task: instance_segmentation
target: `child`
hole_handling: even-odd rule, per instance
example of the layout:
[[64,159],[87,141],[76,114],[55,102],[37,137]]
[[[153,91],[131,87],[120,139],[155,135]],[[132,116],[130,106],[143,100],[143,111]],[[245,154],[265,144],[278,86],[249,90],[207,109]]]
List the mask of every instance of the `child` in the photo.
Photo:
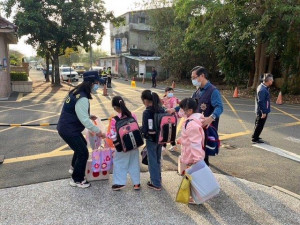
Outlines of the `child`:
[[157,143],[157,132],[154,126],[154,113],[163,113],[164,111],[161,104],[159,97],[156,93],[149,90],[143,90],[141,97],[142,101],[146,108],[143,113],[142,128],[142,132],[146,140],[146,145],[148,157],[148,167],[150,175],[150,181],[146,184],[150,188],[159,191],[161,190],[161,154],[162,146]]
[[[168,109],[175,108],[180,102],[180,100],[174,96],[174,92],[173,88],[169,87],[168,86],[165,90],[165,95],[164,95],[162,100],[163,106],[164,107],[168,110]],[[175,142],[170,144],[173,146],[168,150],[173,151],[177,150],[176,144]],[[165,144],[162,148],[163,152],[167,145]],[[178,119],[178,115],[176,113],[176,115]]]
[[[204,144],[205,135],[202,126],[202,121],[204,120],[204,116],[199,113],[195,113],[197,109],[197,104],[195,100],[191,98],[186,98],[180,102],[180,107],[184,112],[187,118],[182,128],[181,135],[177,142],[181,145],[181,152],[180,161],[188,167],[189,167],[205,158],[205,152],[203,148]],[[190,199],[190,203],[194,203],[192,199]]]
[[[132,181],[134,190],[140,190],[140,170],[139,157],[139,153],[138,149],[135,149],[127,152],[119,152],[115,151],[114,159],[114,163],[113,180],[112,190],[116,191],[125,188],[127,180],[127,173],[129,173]],[[118,112],[117,116],[121,119],[127,117],[133,117],[136,121],[136,115],[130,112],[126,106],[123,98],[119,96],[115,96],[112,100],[112,106],[116,112]],[[117,137],[116,128],[116,120],[112,117],[110,131],[108,131],[107,137],[115,141]]]

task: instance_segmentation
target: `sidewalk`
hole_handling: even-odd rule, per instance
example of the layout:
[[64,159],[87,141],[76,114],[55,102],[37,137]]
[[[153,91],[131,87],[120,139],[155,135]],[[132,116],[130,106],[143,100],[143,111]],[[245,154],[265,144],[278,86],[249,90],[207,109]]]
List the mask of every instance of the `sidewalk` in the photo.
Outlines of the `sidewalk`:
[[111,191],[111,180],[92,182],[92,187],[84,189],[70,187],[67,179],[13,188],[0,189],[0,224],[90,224],[182,224],[199,224],[203,225],[210,224],[282,224],[300,224],[300,200],[272,188],[225,175],[215,174],[221,186],[220,194],[202,205],[184,205],[174,201],[181,177],[173,172],[163,172],[163,190],[159,192],[146,188],[146,183],[149,178],[149,173],[141,173],[142,190],[134,191],[130,182],[124,190],[117,192]]

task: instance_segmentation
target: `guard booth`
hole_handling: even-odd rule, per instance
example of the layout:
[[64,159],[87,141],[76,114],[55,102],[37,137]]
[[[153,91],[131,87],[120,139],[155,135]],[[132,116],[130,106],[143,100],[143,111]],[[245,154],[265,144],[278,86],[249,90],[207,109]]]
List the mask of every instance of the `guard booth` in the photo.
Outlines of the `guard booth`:
[[9,44],[17,44],[18,41],[17,36],[17,26],[16,26],[12,23],[1,17],[0,18],[0,100],[7,100],[10,95],[12,90],[11,87],[10,71],[9,50]]

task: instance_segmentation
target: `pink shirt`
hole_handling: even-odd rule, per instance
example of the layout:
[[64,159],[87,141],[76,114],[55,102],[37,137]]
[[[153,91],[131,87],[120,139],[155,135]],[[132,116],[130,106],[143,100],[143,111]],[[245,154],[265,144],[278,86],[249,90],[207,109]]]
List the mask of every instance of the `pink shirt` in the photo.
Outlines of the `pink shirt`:
[[163,106],[167,108],[167,109],[174,108],[180,103],[179,99],[173,96],[174,97],[168,98],[167,96],[162,99]]

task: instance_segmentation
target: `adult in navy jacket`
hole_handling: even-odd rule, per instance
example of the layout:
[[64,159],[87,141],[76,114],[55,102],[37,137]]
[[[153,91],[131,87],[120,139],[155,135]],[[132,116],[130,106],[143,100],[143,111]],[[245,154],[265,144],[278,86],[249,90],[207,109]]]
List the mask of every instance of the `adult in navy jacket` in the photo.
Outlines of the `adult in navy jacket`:
[[269,87],[272,85],[273,81],[273,75],[269,73],[265,73],[263,78],[263,82],[259,85],[257,89],[256,102],[256,117],[254,131],[252,137],[252,142],[255,143],[264,143],[260,137],[260,135],[263,129],[269,113],[270,113],[270,98]]

